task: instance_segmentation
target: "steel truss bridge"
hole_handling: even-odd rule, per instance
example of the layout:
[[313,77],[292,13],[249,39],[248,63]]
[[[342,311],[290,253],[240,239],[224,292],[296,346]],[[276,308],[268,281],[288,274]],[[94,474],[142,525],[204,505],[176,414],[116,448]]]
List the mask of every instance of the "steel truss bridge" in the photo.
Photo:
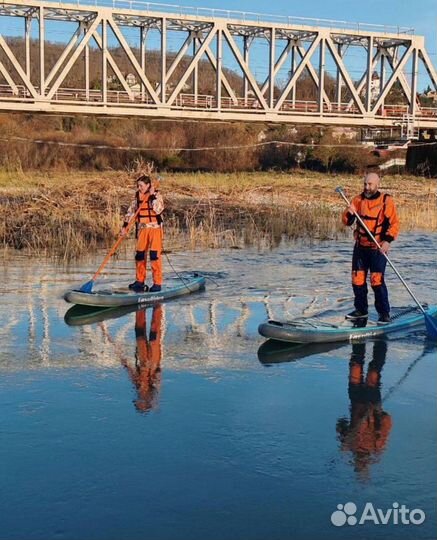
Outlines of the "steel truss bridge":
[[[114,0],[108,5],[87,4],[86,0],[69,3],[35,0],[2,0],[0,7],[0,110],[68,114],[122,115],[176,119],[251,121],[359,126],[401,127],[407,130],[437,127],[437,107],[422,107],[417,98],[420,68],[426,73],[431,85],[437,92],[437,75],[424,45],[424,38],[407,29],[357,24],[345,29],[341,22],[265,16],[265,20],[254,14]],[[48,67],[48,27],[54,25],[63,36],[63,49],[58,58]],[[313,85],[315,99],[300,99],[300,86],[304,79]],[[207,66],[214,73],[209,93],[199,91]],[[22,39],[7,34],[9,21],[16,21],[21,19]],[[158,75],[152,76],[148,65],[151,52],[158,57]],[[90,59],[91,53],[99,56],[98,70],[93,71]],[[403,96],[399,104],[394,104],[389,95],[395,90]],[[262,81],[253,66],[255,61],[263,66]],[[363,57],[363,69],[359,71],[352,58]],[[176,49],[169,48],[170,40],[179,42]],[[79,65],[82,76],[78,79],[74,69]],[[121,65],[120,50],[126,61]],[[100,84],[94,84],[97,73]]]

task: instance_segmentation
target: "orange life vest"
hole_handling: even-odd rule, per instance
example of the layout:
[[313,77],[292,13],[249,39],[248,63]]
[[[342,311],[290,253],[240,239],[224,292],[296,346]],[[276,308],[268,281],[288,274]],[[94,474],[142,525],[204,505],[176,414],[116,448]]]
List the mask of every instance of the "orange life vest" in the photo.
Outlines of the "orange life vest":
[[137,208],[143,206],[137,218],[138,223],[148,224],[153,223],[161,224],[163,220],[161,216],[156,213],[153,209],[152,203],[155,197],[155,196],[148,193],[142,194],[138,190],[136,194],[137,204]]
[[[399,235],[399,221],[393,199],[390,195],[380,193],[379,191],[369,198],[365,197],[363,193],[353,199],[353,203],[357,210],[358,214],[369,230],[379,243],[386,241],[391,242]],[[362,247],[377,249],[377,247],[366,231],[355,217],[346,210],[343,215],[343,223],[347,225],[352,225],[356,219],[356,228],[354,232],[354,237],[358,244]]]

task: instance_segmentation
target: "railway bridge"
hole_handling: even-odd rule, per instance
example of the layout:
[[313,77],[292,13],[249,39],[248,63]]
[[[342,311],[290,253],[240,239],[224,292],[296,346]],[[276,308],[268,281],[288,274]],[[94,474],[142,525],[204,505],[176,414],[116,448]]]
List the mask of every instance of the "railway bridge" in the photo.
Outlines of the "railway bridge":
[[[418,98],[419,82],[426,76],[431,87],[437,92],[437,75],[425,47],[424,38],[405,28],[283,17],[209,9],[181,7],[135,1],[78,0],[73,3],[45,0],[2,0],[0,7],[0,110],[44,113],[152,117],[162,118],[378,127],[401,127],[405,130],[436,128],[437,124],[437,106],[425,106]],[[312,90],[309,94],[305,90],[310,83]]]

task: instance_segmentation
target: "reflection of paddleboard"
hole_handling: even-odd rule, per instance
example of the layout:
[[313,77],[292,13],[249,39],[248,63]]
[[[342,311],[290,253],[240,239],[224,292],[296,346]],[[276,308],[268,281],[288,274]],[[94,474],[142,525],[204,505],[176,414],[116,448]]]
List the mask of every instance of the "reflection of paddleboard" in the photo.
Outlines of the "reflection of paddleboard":
[[311,356],[328,352],[345,346],[344,343],[288,343],[272,340],[268,340],[261,345],[258,350],[258,358],[260,362],[265,365],[286,362],[291,362]]
[[[424,314],[415,306],[392,308],[391,312],[392,322],[384,325],[379,325],[374,321],[369,319],[366,326],[345,320],[335,321],[330,321],[319,318],[307,318],[303,317],[288,321],[280,321],[270,320],[260,325],[258,331],[264,337],[284,342],[301,343],[325,343],[347,341],[352,341],[368,337],[383,336],[392,332],[407,331],[424,325]],[[427,313],[431,316],[435,317],[437,313],[437,306],[425,306]]]
[[65,323],[70,326],[78,326],[100,322],[106,320],[119,318],[130,313],[138,311],[142,309],[146,309],[147,306],[137,305],[104,308],[92,306],[81,305],[77,304],[72,306],[65,314],[64,319]]
[[160,292],[148,293],[140,293],[130,290],[127,286],[112,288],[100,288],[104,286],[96,284],[91,293],[82,292],[78,289],[67,291],[64,295],[64,299],[68,302],[75,304],[100,307],[111,307],[130,306],[134,305],[143,306],[163,301],[202,290],[205,288],[205,277],[195,272],[181,272],[176,276],[167,278]]

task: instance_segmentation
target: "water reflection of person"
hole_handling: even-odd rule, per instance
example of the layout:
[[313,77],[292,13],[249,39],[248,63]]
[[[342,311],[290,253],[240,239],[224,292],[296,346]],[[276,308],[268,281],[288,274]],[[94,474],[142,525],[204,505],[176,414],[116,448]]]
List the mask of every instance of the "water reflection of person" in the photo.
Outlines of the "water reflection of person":
[[368,479],[370,466],[377,461],[384,450],[392,427],[392,420],[390,415],[383,410],[380,387],[381,372],[386,360],[387,342],[383,341],[374,341],[373,346],[373,355],[365,375],[364,371],[366,348],[366,343],[353,343],[349,368],[350,421],[346,418],[340,418],[337,423],[337,431],[341,445],[341,451],[352,452],[354,468],[360,478],[364,480]]
[[146,413],[157,406],[157,401],[161,383],[161,371],[162,345],[161,341],[162,335],[163,309],[162,304],[158,304],[153,307],[150,330],[147,338],[147,326],[146,309],[141,310],[136,312],[135,325],[136,344],[135,367],[130,366],[127,362],[123,362],[136,389],[138,398],[134,400],[135,408],[142,413]]

